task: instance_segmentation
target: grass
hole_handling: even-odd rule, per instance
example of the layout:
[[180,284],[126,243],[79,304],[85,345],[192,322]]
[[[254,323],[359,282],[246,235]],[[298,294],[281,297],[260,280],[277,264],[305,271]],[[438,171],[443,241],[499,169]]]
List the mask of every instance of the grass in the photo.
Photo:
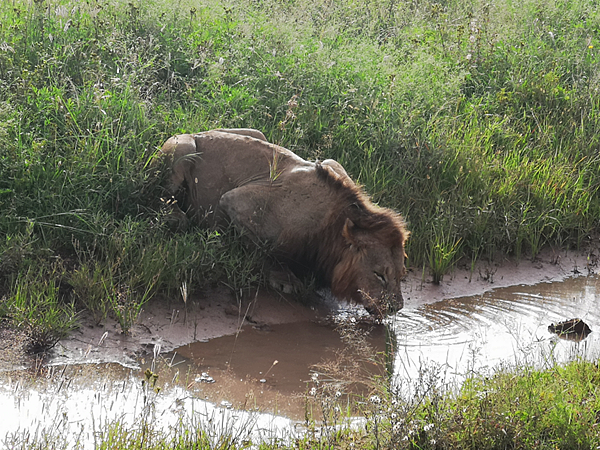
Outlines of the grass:
[[[242,1],[231,3],[192,0],[132,2],[119,1],[9,0],[0,6],[0,314],[47,348],[76,324],[78,310],[89,309],[99,322],[108,315],[117,317],[127,333],[147,299],[158,292],[180,293],[185,282],[185,294],[222,282],[238,294],[262,279],[263,251],[244,247],[233,230],[191,230],[173,233],[166,217],[162,172],[152,161],[157,148],[172,134],[221,127],[253,127],[306,159],[336,158],[378,203],[397,209],[409,222],[408,266],[415,268],[428,267],[437,282],[461,257],[471,261],[510,254],[534,258],[544,246],[580,249],[596,237],[600,212],[598,63],[600,15],[592,1],[578,0],[570,2],[527,0],[397,2],[393,0],[314,2]],[[539,438],[565,448],[575,444],[548,432]],[[514,425],[510,441],[522,445],[525,430]],[[471,434],[475,440],[482,427],[472,414]],[[511,418],[502,429],[519,423],[518,413],[507,411]],[[500,434],[485,438],[492,442],[501,447]],[[427,442],[413,438],[414,446],[423,448]],[[576,433],[593,433],[591,426]]]
[[[357,4],[245,2],[230,6],[214,2],[200,5],[190,1],[169,5],[157,0],[143,4],[94,0],[83,5],[60,1],[13,1],[2,6],[0,66],[0,205],[4,211],[0,228],[10,239],[32,226],[35,245],[54,255],[73,256],[76,242],[93,242],[93,259],[104,259],[103,277],[110,277],[113,264],[122,264],[118,253],[105,250],[119,245],[121,229],[133,240],[124,245],[145,246],[149,261],[172,235],[164,225],[160,170],[151,162],[156,149],[171,134],[220,127],[254,127],[307,159],[334,157],[381,203],[405,214],[413,234],[408,249],[410,267],[427,265],[441,277],[459,258],[490,258],[507,253],[535,257],[543,246],[582,247],[596,228],[598,213],[597,131],[599,123],[595,81],[598,73],[594,30],[599,18],[587,1],[539,5],[532,0],[494,4],[471,2],[401,4],[389,0]],[[157,278],[155,289],[173,288],[164,280],[176,278],[170,269],[154,267],[142,277],[144,282]],[[209,282],[243,264],[260,268],[260,257],[244,264],[230,259]],[[217,236],[222,246],[235,245],[224,235]],[[448,247],[455,250],[452,258],[437,244]],[[433,220],[443,220],[439,230],[431,226]]]
[[29,350],[33,352],[42,351],[53,347],[60,339],[65,338],[77,327],[77,314],[74,304],[65,299],[65,295],[61,293],[60,287],[62,274],[62,267],[58,262],[48,271],[47,267],[39,270],[31,268],[15,281],[10,298],[0,305],[0,313],[9,319],[13,327],[21,330],[27,335]]

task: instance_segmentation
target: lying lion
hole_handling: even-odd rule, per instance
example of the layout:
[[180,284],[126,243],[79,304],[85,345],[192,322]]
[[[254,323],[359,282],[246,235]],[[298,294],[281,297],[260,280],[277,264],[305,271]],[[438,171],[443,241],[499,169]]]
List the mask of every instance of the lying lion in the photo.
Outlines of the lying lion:
[[[254,241],[270,243],[275,259],[297,274],[310,270],[337,298],[351,300],[363,305],[372,314],[379,316],[399,310],[404,305],[399,285],[404,273],[405,242],[409,235],[402,217],[390,210],[375,206],[351,179],[340,164],[330,159],[320,162],[308,162],[283,147],[269,143],[260,131],[248,129],[228,129],[173,136],[162,146],[161,153],[168,158],[171,169],[170,190],[190,218],[197,222],[213,226],[229,222],[248,233]],[[271,284],[285,291],[293,291],[296,278],[275,272],[270,275]]]

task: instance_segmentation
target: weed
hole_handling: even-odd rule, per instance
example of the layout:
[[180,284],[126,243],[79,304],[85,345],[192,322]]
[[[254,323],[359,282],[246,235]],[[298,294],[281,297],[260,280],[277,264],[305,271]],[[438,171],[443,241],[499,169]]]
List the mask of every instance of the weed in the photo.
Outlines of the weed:
[[427,254],[429,266],[433,279],[433,284],[439,284],[442,280],[444,275],[454,263],[456,258],[459,253],[461,245],[461,238],[455,238],[453,230],[452,221],[444,218],[439,218],[433,224],[433,237]]
[[26,334],[30,351],[35,352],[45,351],[53,347],[59,340],[68,336],[70,332],[78,326],[77,315],[73,304],[62,296],[59,291],[58,280],[63,276],[60,265],[55,265],[51,268],[42,267],[37,270],[31,268],[17,278],[10,292],[0,303],[1,314],[10,318],[12,325]]

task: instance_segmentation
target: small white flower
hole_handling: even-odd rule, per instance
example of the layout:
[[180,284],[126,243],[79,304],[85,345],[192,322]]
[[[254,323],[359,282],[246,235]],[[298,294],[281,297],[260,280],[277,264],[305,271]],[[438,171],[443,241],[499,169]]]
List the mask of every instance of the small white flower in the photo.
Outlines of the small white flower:
[[374,404],[380,404],[381,402],[380,396],[374,395],[370,397],[370,402]]
[[432,423],[425,425],[423,429],[424,429],[425,432],[427,432],[432,429],[434,428],[434,424]]
[[310,394],[310,395],[315,396],[317,392],[317,390],[314,386],[312,389],[311,387]]
[[336,391],[335,393],[335,397],[337,398],[341,397],[342,393],[340,391]]

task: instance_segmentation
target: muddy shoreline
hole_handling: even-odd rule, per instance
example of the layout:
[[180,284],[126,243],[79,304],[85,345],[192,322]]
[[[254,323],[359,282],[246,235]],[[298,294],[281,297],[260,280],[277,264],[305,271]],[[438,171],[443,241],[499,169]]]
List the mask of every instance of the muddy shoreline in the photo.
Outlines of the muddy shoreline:
[[[349,308],[325,296],[313,306],[306,306],[289,297],[262,288],[243,298],[240,304],[228,289],[223,288],[205,292],[188,300],[187,306],[179,299],[155,298],[146,305],[130,335],[122,334],[117,323],[111,319],[107,319],[104,324],[96,325],[86,316],[81,317],[82,326],[68,338],[58,343],[48,356],[47,364],[115,362],[127,366],[136,366],[140,356],[158,351],[168,352],[183,345],[198,341],[204,341],[239,332],[242,326],[267,327],[271,325],[322,320],[328,315]],[[596,257],[589,252],[574,252],[545,250],[535,260],[523,259],[519,261],[508,259],[492,263],[479,262],[472,271],[468,264],[460,264],[437,285],[432,284],[429,275],[413,268],[402,286],[406,309],[445,299],[481,294],[497,288],[516,285],[529,285],[545,282],[559,281],[569,277],[592,274],[597,266]]]
[[[180,298],[156,297],[146,304],[130,334],[123,334],[117,322],[108,318],[101,324],[94,323],[92,317],[84,312],[80,318],[81,327],[59,343],[42,359],[45,365],[93,363],[117,363],[127,367],[138,367],[140,358],[157,353],[165,353],[187,344],[239,333],[243,326],[266,327],[279,324],[320,321],[343,310],[359,315],[362,309],[339,303],[325,293],[311,305],[305,305],[292,298],[267,289],[258,289],[248,294],[239,302],[230,290],[225,287],[203,292],[189,299],[186,306]],[[508,258],[493,263],[479,262],[472,271],[469,263],[458,264],[438,285],[432,284],[429,274],[415,268],[410,270],[403,285],[405,308],[412,308],[446,299],[477,295],[502,287],[560,281],[572,276],[584,276],[595,272],[598,258],[591,251],[553,251],[547,248],[535,260],[523,259],[518,261]],[[0,358],[0,369],[14,369],[16,360],[19,368],[31,367],[31,359],[17,357],[25,346],[16,333],[4,329],[0,341],[6,357]]]
[[[576,316],[589,320],[594,330],[600,327],[594,304],[598,277],[586,277],[596,271],[595,257],[590,253],[545,251],[534,261],[509,259],[491,264],[482,261],[472,271],[468,264],[460,264],[438,285],[431,284],[431,277],[416,270],[410,271],[403,285],[405,307],[399,314],[386,320],[386,325],[374,325],[363,308],[339,303],[324,292],[311,306],[267,289],[256,290],[239,301],[227,288],[214,289],[189,298],[186,306],[180,298],[157,297],[146,304],[130,334],[123,334],[118,323],[109,319],[98,325],[88,315],[80,318],[81,326],[42,357],[26,355],[24,343],[15,332],[0,329],[0,368],[10,379],[14,370],[19,368],[18,377],[33,375],[32,380],[46,380],[53,373],[69,380],[81,372],[88,380],[107,379],[108,373],[128,373],[121,381],[143,377],[146,368],[159,375],[161,387],[182,387],[194,397],[227,408],[260,410],[298,420],[305,418],[315,371],[321,374],[343,392],[369,395],[371,377],[366,373],[393,373],[399,386],[417,382],[420,364],[442,364],[453,372],[447,383],[457,383],[465,367],[491,368],[502,359],[522,357],[524,349],[551,346],[556,354],[577,351],[578,347],[555,342],[547,329],[549,323]],[[352,319],[360,325],[370,344],[356,347],[345,340],[335,324],[346,323],[354,334],[358,329]],[[403,356],[387,360],[387,332],[393,333]],[[582,348],[599,349],[597,337],[592,333],[592,342]],[[472,361],[466,357],[473,348],[478,350]],[[355,369],[355,360],[367,365]],[[501,348],[494,347],[496,342],[502,342]]]

